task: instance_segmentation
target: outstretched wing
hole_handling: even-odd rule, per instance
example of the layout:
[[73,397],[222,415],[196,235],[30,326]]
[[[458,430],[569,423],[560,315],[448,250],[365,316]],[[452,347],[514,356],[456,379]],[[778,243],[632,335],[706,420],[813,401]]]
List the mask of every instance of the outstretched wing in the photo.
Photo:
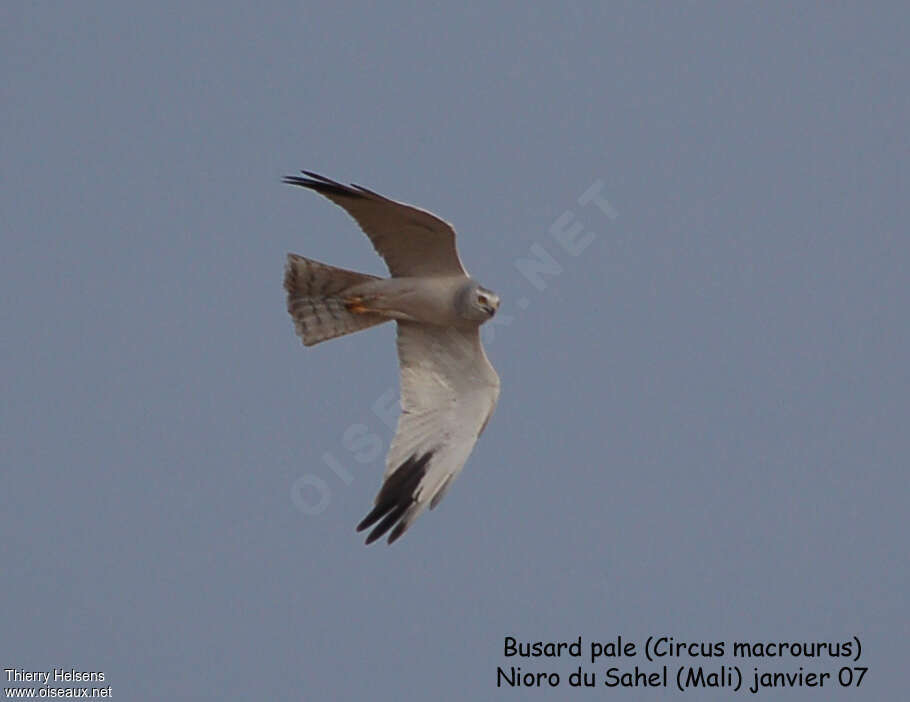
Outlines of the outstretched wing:
[[398,321],[398,350],[400,366],[402,414],[388,455],[383,484],[375,500],[375,507],[357,527],[359,532],[376,524],[365,542],[370,544],[390,530],[389,543],[394,542],[427,507],[435,507],[462,468],[493,412],[499,395],[499,378],[486,356],[479,335],[479,328],[466,331],[409,322]]
[[386,263],[392,276],[398,277],[460,274],[467,275],[457,253],[454,230],[450,224],[425,210],[389,199],[360,186],[346,186],[310,171],[301,171],[306,177],[288,176],[283,179],[285,183],[308,188],[322,194],[347,211],[357,222]]

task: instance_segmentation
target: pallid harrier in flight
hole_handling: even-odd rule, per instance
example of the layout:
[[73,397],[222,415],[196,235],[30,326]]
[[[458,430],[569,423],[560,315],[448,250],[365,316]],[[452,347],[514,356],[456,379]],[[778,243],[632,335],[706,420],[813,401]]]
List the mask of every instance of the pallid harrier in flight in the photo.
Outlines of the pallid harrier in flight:
[[470,279],[457,254],[453,226],[427,211],[389,199],[357,185],[346,186],[312,172],[302,171],[303,176],[284,177],[284,183],[305,187],[322,194],[347,211],[354,218],[386,263],[392,278],[385,279],[338,268],[289,253],[283,283],[288,295],[287,306],[298,334],[307,346],[396,319],[402,413],[388,455],[383,481],[373,508],[358,526],[358,531],[373,527],[366,540],[368,545],[391,530],[388,540],[392,544],[428,506],[434,509],[462,468],[494,410],[500,390],[499,378],[484,352],[478,328],[495,314],[499,306],[499,296]]

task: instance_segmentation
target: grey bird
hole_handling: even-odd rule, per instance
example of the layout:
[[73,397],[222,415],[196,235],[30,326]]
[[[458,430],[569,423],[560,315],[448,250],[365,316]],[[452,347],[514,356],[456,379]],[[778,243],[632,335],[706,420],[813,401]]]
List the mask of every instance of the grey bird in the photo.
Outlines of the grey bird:
[[429,212],[385,197],[357,185],[346,186],[307,170],[302,176],[287,176],[283,182],[317,191],[347,211],[353,217],[387,265],[391,278],[385,279],[332,266],[288,253],[284,282],[289,312],[306,347],[392,320],[396,320],[402,411],[388,454],[383,481],[372,509],[357,527],[357,532],[373,527],[366,539],[368,545],[389,532],[388,543],[395,542],[424,510],[438,504],[462,468],[493,413],[500,393],[500,379],[485,354],[478,328],[495,315],[500,303],[499,297],[470,278],[458,257],[453,226]]

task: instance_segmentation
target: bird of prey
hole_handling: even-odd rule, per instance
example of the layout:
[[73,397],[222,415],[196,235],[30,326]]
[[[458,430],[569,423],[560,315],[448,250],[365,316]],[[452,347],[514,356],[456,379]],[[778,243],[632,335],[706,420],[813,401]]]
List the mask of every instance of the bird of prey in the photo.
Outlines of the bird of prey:
[[462,468],[493,413],[500,391],[500,380],[484,352],[478,328],[495,315],[500,303],[499,297],[470,278],[458,257],[453,226],[427,211],[395,201],[356,185],[346,186],[307,170],[300,176],[288,176],[282,181],[320,193],[347,211],[365,233],[386,264],[392,277],[385,279],[335,267],[288,253],[284,280],[288,310],[306,347],[395,319],[397,326],[397,345],[400,369],[401,415],[388,454],[383,481],[371,511],[358,525],[357,532],[373,527],[366,539],[368,545],[389,532],[389,544],[398,539],[424,510],[438,504]]

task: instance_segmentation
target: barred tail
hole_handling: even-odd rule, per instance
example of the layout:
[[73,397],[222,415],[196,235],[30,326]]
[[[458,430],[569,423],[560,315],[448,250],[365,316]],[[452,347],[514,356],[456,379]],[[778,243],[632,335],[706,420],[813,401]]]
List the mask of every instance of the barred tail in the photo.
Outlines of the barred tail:
[[344,299],[344,291],[354,286],[377,278],[372,276],[334,267],[293,254],[288,254],[284,283],[288,295],[287,308],[294,322],[296,331],[307,347],[326,340],[351,333],[388,321],[388,317],[367,313],[356,313],[349,310]]

